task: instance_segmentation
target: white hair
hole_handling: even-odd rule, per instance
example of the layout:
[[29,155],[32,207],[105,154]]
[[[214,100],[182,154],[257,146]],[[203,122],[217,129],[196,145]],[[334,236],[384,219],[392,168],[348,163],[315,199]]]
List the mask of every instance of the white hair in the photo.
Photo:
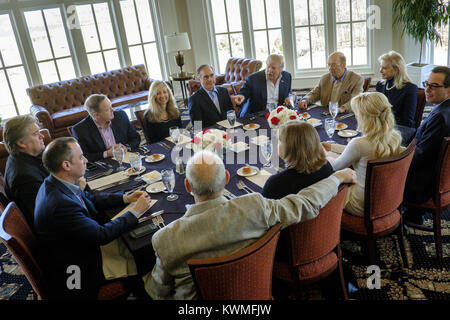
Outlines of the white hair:
[[225,176],[225,167],[221,158],[216,154],[207,150],[203,150],[195,153],[188,161],[186,168],[186,177],[191,187],[193,193],[198,196],[206,196],[214,194],[222,190],[225,186],[226,179]]

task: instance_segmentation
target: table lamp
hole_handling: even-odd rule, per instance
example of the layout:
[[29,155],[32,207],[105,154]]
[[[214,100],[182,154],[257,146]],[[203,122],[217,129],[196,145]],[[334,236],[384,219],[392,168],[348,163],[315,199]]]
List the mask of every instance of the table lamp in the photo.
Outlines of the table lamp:
[[185,77],[186,73],[182,69],[184,62],[184,57],[182,51],[185,50],[190,50],[191,48],[188,35],[185,31],[184,33],[176,33],[172,35],[166,35],[165,38],[166,48],[166,52],[178,52],[175,57],[176,63],[180,68],[179,77]]

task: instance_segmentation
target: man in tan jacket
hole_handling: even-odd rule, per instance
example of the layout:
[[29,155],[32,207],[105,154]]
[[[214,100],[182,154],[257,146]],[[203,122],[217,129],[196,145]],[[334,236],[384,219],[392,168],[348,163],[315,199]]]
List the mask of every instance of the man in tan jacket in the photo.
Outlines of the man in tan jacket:
[[299,104],[300,109],[307,109],[308,104],[312,104],[319,100],[322,106],[328,107],[329,101],[338,102],[339,106],[339,113],[351,110],[350,109],[350,99],[363,92],[364,79],[359,75],[351,71],[346,69],[346,58],[344,54],[340,52],[335,52],[329,56],[328,63],[329,72],[321,77],[319,84],[306,95]]
[[156,263],[151,275],[144,277],[145,287],[152,299],[197,299],[197,293],[186,261],[192,258],[220,257],[237,251],[249,245],[265,234],[269,228],[280,221],[284,228],[294,223],[311,219],[317,216],[320,209],[328,203],[331,198],[337,194],[339,183],[353,183],[357,180],[354,171],[349,168],[335,173],[331,176],[295,194],[289,195],[279,200],[264,199],[260,193],[254,193],[228,200],[222,195],[224,188],[230,178],[230,174],[225,168],[222,160],[215,154],[208,151],[198,151],[189,161],[186,168],[185,188],[194,196],[195,204],[189,207],[184,216],[168,225],[154,234],[152,240],[152,244],[156,254]]

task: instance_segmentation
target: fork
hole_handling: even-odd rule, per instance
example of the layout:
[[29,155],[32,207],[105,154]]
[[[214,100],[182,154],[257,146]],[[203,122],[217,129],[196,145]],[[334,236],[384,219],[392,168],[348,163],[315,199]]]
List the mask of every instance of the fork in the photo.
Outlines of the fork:
[[239,180],[236,185],[237,185],[238,189],[241,190],[245,191],[250,194],[250,193],[254,193],[254,191],[247,186],[245,184],[242,180]]
[[110,174],[113,172],[113,169],[108,169],[107,171],[93,175],[94,176],[91,176],[87,179],[85,180],[89,182],[93,180]]
[[157,143],[163,148],[166,150],[169,150],[167,146],[161,142]]
[[226,197],[230,199],[236,198],[236,196],[229,191],[225,189],[224,189],[223,193],[225,197]]

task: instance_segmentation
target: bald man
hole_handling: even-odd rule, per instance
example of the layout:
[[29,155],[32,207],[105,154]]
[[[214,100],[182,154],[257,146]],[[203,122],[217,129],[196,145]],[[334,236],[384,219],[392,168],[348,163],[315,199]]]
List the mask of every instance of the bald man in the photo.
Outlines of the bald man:
[[225,168],[222,160],[215,154],[208,151],[199,151],[187,162],[185,185],[186,190],[193,195],[195,202],[187,211],[183,217],[173,222],[154,234],[152,242],[157,258],[153,271],[144,281],[146,290],[153,299],[197,299],[197,293],[186,261],[193,258],[220,257],[234,252],[248,246],[266,233],[271,226],[281,222],[283,227],[316,217],[320,209],[327,204],[329,200],[337,194],[339,183],[353,183],[357,180],[354,171],[347,169],[335,173],[331,176],[295,194],[289,195],[279,200],[264,199],[260,193],[254,193],[228,200],[223,195],[224,188],[230,178],[230,174]]
[[328,66],[329,72],[320,78],[319,84],[306,95],[299,104],[300,109],[307,109],[308,104],[312,104],[320,100],[321,105],[328,107],[329,101],[338,102],[339,106],[339,113],[351,110],[350,109],[350,99],[363,92],[364,79],[359,75],[351,71],[346,69],[346,58],[344,54],[340,52],[335,52],[328,57]]

